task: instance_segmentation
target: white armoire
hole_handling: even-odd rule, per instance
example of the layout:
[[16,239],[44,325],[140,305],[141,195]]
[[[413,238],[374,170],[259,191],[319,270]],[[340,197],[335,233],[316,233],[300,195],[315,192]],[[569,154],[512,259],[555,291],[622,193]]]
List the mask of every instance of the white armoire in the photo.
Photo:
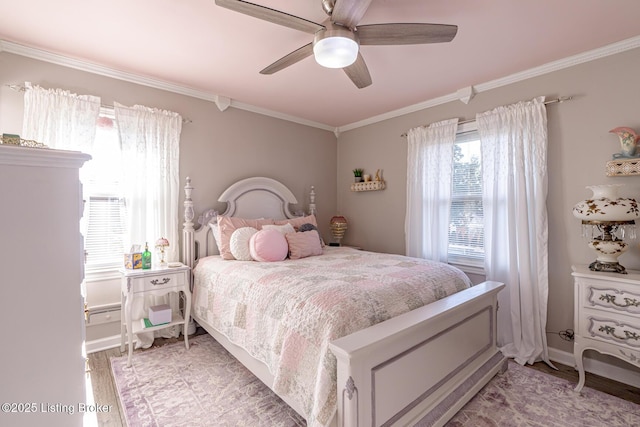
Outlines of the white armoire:
[[3,333],[0,354],[0,401],[3,405],[0,415],[0,425],[23,426],[81,426],[86,402],[85,379],[83,299],[81,286],[84,275],[83,241],[79,224],[83,208],[79,169],[91,156],[77,152],[38,148],[30,148],[0,144],[0,290],[1,294],[0,315]]

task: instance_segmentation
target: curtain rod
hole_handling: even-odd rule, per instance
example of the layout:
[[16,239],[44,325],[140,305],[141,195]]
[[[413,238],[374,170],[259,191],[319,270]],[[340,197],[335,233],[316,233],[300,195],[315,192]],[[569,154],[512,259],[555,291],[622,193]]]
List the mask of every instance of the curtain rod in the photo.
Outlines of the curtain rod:
[[[4,86],[6,86],[15,91],[21,92],[25,92],[27,88],[23,85],[13,84],[7,84]],[[113,105],[101,104],[101,108],[113,109],[115,108]],[[183,124],[187,124],[192,123],[192,120],[187,118],[182,118],[182,122]]]
[[[557,103],[561,103],[567,101],[573,100],[573,96],[567,96],[565,97],[559,97],[555,99],[549,100],[544,102],[544,105],[552,104]],[[470,123],[472,123],[476,121],[476,119],[469,119],[462,121],[458,122],[458,125]],[[400,136],[404,138],[408,136],[406,132],[400,135]]]

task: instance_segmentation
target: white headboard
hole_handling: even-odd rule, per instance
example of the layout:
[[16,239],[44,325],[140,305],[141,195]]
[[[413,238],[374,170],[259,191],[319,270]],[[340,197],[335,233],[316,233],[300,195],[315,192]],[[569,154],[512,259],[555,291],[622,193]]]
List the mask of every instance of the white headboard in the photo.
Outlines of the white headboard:
[[[296,217],[290,205],[299,203],[292,192],[283,184],[273,179],[264,177],[252,177],[236,182],[226,189],[218,199],[218,201],[227,203],[227,208],[221,215],[253,219],[262,218],[287,219]],[[191,185],[191,179],[187,176],[185,188],[185,221],[183,231],[183,263],[193,268],[197,259],[219,253],[207,222],[215,217],[212,211],[208,211],[203,215],[206,219],[198,230],[195,230],[193,221],[195,214],[191,193],[193,189]],[[309,214],[316,214],[314,187],[312,185],[310,193]]]
[[283,219],[292,218],[296,215],[290,210],[290,204],[298,204],[297,200],[291,191],[281,183],[271,178],[259,177],[254,177],[241,180],[235,183],[225,190],[217,201],[227,203],[227,210],[221,215],[241,217],[253,219],[260,218],[268,218]]

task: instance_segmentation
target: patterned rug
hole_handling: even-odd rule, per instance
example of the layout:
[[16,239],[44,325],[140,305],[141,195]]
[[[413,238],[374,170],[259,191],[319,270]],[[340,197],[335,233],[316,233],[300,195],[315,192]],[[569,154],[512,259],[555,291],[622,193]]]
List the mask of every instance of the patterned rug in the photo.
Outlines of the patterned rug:
[[[284,427],[305,426],[304,420],[275,395],[208,335],[200,335],[190,339],[190,349],[186,350],[182,341],[134,354],[132,367],[126,368],[126,356],[111,359],[111,364],[121,404],[130,427],[154,426],[213,426],[217,427],[238,426]],[[496,377],[448,423],[446,427],[532,426],[593,427],[640,426],[640,406],[585,387],[580,396],[572,391],[575,384],[510,362],[508,372]]]
[[144,351],[134,353],[131,367],[126,367],[127,355],[111,359],[112,369],[121,404],[129,427],[155,426],[162,427],[178,426],[199,427],[211,426],[220,427],[272,426],[279,427],[306,426],[305,421],[233,357],[209,335],[205,334],[189,339],[190,349],[186,349],[183,341]]
[[640,405],[585,387],[579,395],[572,390],[576,384],[535,370],[510,361],[508,371],[493,378],[446,426],[451,427],[517,427],[521,426],[534,427],[621,427],[640,426]]

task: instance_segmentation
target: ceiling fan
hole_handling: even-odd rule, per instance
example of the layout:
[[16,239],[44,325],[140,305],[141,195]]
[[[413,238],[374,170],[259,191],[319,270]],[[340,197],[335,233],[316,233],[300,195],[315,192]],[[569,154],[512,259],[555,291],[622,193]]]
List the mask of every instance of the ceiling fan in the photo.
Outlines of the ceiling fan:
[[320,0],[323,9],[330,17],[320,24],[283,12],[240,0],[215,0],[216,5],[247,15],[314,35],[314,41],[286,55],[260,71],[261,74],[272,74],[296,63],[312,54],[320,65],[331,68],[342,68],[358,89],[371,85],[372,81],[368,68],[359,50],[359,45],[399,45],[450,42],[456,36],[458,26],[454,25],[419,23],[394,23],[363,25],[357,25],[366,12],[372,0]]

